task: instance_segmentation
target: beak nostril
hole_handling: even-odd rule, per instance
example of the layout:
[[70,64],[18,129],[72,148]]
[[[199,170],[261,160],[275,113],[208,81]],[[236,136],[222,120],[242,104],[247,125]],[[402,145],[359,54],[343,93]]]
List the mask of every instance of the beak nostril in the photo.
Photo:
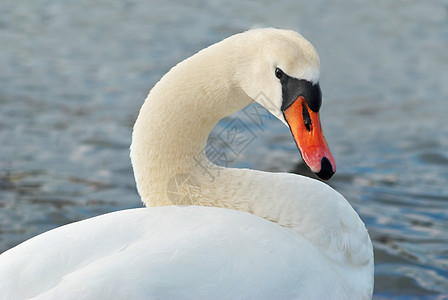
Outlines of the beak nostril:
[[311,131],[312,127],[312,123],[311,118],[309,114],[308,109],[304,101],[302,104],[302,113],[305,127],[307,131]]

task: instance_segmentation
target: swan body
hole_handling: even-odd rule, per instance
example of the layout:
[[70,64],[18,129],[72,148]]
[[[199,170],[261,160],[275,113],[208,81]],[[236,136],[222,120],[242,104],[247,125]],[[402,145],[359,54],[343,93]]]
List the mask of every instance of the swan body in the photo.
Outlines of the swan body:
[[323,137],[318,116],[320,106],[319,59],[311,43],[295,32],[269,28],[253,30],[230,37],[199,52],[171,69],[152,89],[142,107],[134,128],[131,155],[138,190],[147,208],[119,211],[63,226],[35,237],[0,255],[0,299],[212,299],[370,299],[373,291],[373,253],[370,239],[363,223],[344,197],[320,181],[292,174],[219,167],[210,162],[204,152],[208,134],[220,119],[255,101],[262,105],[289,127],[306,164],[322,178],[329,178],[335,171],[334,160]]

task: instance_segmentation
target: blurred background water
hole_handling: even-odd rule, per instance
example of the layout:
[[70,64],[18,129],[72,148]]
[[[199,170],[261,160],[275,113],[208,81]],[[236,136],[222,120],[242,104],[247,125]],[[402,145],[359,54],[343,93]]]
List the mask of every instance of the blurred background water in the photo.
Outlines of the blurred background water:
[[[135,187],[128,151],[133,123],[149,90],[170,67],[201,49],[230,35],[255,27],[272,26],[296,30],[310,39],[320,53],[322,65],[321,85],[324,96],[321,118],[327,139],[338,164],[338,172],[329,183],[346,197],[359,213],[367,226],[374,244],[376,262],[374,299],[446,299],[448,295],[448,0],[423,1],[409,0],[385,1],[301,1],[178,1],[110,0],[106,1],[4,0],[0,5],[0,252],[44,231],[75,221],[112,211],[141,206]],[[252,122],[243,112],[222,121],[209,139],[220,144],[216,134],[235,118],[240,118],[257,136],[246,149],[231,159],[229,165],[273,171],[289,171],[300,168],[298,152],[288,130],[278,121],[266,115],[261,126]]]

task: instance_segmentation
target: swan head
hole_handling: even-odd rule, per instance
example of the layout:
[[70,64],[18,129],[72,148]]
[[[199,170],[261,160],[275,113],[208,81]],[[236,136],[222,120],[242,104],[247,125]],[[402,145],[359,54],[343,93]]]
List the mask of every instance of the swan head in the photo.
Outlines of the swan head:
[[245,40],[245,47],[249,57],[239,64],[235,76],[240,87],[249,97],[264,107],[289,127],[305,163],[319,178],[327,180],[336,172],[336,165],[323,134],[319,117],[319,113],[322,102],[322,96],[319,84],[320,65],[318,55],[312,44],[299,34],[293,31],[268,28],[249,31],[251,38]]

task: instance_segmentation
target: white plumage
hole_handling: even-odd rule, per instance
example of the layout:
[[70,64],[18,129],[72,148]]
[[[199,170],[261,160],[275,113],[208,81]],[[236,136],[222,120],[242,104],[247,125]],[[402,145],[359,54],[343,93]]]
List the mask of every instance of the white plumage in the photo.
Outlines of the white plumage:
[[[205,156],[204,151],[208,134],[219,119],[240,109],[252,101],[260,101],[255,97],[261,92],[270,100],[269,105],[261,103],[288,126],[281,111],[282,88],[272,71],[278,66],[293,77],[317,82],[319,74],[319,60],[312,45],[297,33],[274,29],[259,29],[233,36],[200,52],[176,66],[153,88],[141,110],[134,129],[131,156],[139,192],[145,204],[152,207],[115,212],[64,226],[35,237],[0,255],[0,299],[306,299],[369,299],[373,289],[373,256],[371,242],[363,223],[344,197],[322,182],[291,174],[277,174],[244,169],[230,169],[214,166]],[[170,183],[179,174],[191,177],[191,182],[175,197],[166,192]]]

